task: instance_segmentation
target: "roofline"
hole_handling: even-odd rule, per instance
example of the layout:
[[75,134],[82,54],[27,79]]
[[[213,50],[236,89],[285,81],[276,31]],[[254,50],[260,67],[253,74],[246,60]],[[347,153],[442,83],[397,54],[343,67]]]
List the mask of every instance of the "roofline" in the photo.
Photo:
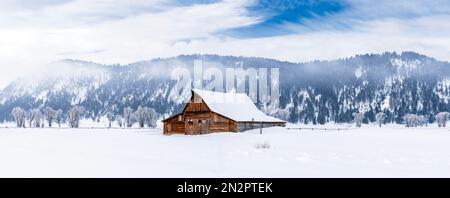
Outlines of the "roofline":
[[[191,89],[192,94],[191,97],[194,97],[194,94],[196,94],[201,98],[202,98],[203,103],[207,106],[210,111],[215,113],[219,115],[235,122],[245,122],[249,123],[256,122],[260,123],[261,121],[238,121],[234,119],[230,118],[212,110],[208,105],[206,101],[200,96],[201,95],[195,92],[199,91],[203,91],[214,92],[212,91],[207,90]],[[285,121],[280,120],[282,121],[280,122],[274,122],[262,121],[264,123],[288,123]],[[247,98],[248,96],[248,95],[241,93],[233,93],[236,94],[241,94],[246,96]],[[187,105],[183,108],[183,113],[187,106]],[[220,93],[224,93],[222,92],[217,92]],[[272,117],[274,116],[270,116],[268,117]],[[225,92],[224,94],[226,94]],[[266,116],[268,116],[267,114]],[[278,119],[277,117],[276,119]]]
[[168,117],[168,118],[163,119],[161,122],[164,122],[175,117],[180,115],[184,113],[182,112],[178,113],[177,113],[173,115]]
[[[230,120],[234,121],[235,122],[239,122],[233,119],[223,115],[219,113],[212,110],[204,99],[197,93],[196,92],[195,90],[199,90],[197,89],[193,89],[191,90],[192,92],[192,96],[190,97],[194,97],[194,94],[196,94],[202,99],[203,103],[207,106],[210,111],[219,115]],[[184,112],[184,109],[183,110]]]
[[[202,91],[204,90],[192,89],[191,90],[191,98],[195,96],[193,95],[196,94],[202,99],[203,103],[207,106],[210,111],[219,115],[223,117],[238,123],[251,123],[255,122],[260,123],[288,123],[285,121],[272,121],[274,122],[266,121],[238,121],[234,119],[230,118],[212,110],[208,105],[206,101],[197,93],[196,92],[195,90]],[[179,115],[182,115],[187,107],[187,106],[189,102],[187,103],[186,103],[182,111],[167,118],[162,120],[162,122],[164,122],[175,117]],[[272,117],[271,115],[270,117]],[[277,117],[276,119],[278,119]]]
[[238,121],[234,119],[232,119],[228,117],[216,112],[211,110],[211,112],[215,113],[221,116],[231,120],[238,123],[262,123],[260,122],[265,123],[288,123],[285,121]]
[[285,121],[237,121],[235,122],[242,123],[288,123]]

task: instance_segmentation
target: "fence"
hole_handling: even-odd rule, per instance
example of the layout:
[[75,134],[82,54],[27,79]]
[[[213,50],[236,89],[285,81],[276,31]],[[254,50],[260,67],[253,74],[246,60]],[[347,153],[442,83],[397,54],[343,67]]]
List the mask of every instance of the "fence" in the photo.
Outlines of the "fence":
[[351,129],[347,128],[315,128],[309,127],[311,128],[305,127],[289,127],[285,129],[290,130],[297,130],[301,131],[302,130],[308,130],[315,131],[313,130],[324,131],[346,131]]

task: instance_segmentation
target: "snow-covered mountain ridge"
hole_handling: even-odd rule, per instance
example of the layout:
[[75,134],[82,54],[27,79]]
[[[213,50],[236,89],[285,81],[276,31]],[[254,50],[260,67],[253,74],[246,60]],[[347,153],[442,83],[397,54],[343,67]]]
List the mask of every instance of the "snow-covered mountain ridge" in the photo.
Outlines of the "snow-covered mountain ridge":
[[352,113],[357,111],[366,113],[365,122],[374,121],[374,115],[382,110],[387,113],[389,122],[401,122],[403,114],[410,113],[425,115],[432,121],[437,112],[450,110],[448,101],[450,97],[450,64],[412,52],[399,53],[391,53],[360,55],[349,58],[332,61],[317,61],[305,63],[292,63],[262,58],[239,57],[211,55],[184,55],[172,58],[143,61],[126,65],[103,65],[77,60],[65,60],[53,63],[31,76],[19,79],[0,91],[0,121],[11,120],[10,113],[13,107],[19,106],[25,109],[49,107],[66,111],[73,105],[80,105],[86,108],[86,117],[97,119],[109,111],[119,114],[127,105],[136,108],[140,105],[154,108],[163,116],[180,110],[184,104],[176,104],[167,98],[175,82],[169,78],[171,71],[178,66],[193,71],[194,60],[202,59],[206,66],[222,68],[227,67],[234,67],[240,63],[245,67],[280,68],[280,109],[288,114],[287,119],[291,122],[313,123],[346,122],[352,120]]

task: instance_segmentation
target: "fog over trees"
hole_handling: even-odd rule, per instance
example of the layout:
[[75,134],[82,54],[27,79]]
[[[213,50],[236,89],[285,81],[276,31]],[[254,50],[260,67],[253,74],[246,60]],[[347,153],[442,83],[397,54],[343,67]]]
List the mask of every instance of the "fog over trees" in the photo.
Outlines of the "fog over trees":
[[[78,75],[72,79],[64,75],[57,75],[49,79],[44,78],[34,84],[40,89],[30,89],[32,85],[17,81],[0,91],[0,122],[7,122],[15,120],[10,114],[14,107],[21,107],[25,110],[38,109],[48,106],[54,109],[62,109],[65,117],[71,106],[77,105],[85,107],[84,117],[94,120],[104,117],[110,110],[114,115],[123,115],[124,108],[131,107],[135,112],[140,104],[143,108],[147,106],[155,109],[159,115],[167,115],[181,111],[184,105],[170,99],[170,95],[175,83],[169,76],[176,63],[187,66],[188,71],[194,69],[189,67],[194,60],[204,60],[205,64],[212,63],[222,71],[226,67],[234,67],[237,62],[243,63],[246,68],[279,68],[280,77],[279,82],[279,112],[273,115],[293,123],[311,124],[340,123],[348,123],[354,120],[353,113],[360,112],[359,106],[367,103],[369,107],[365,113],[361,124],[376,123],[376,113],[385,112],[385,124],[404,124],[404,116],[409,113],[425,117],[429,123],[436,123],[435,115],[440,112],[450,111],[450,106],[448,101],[450,84],[446,83],[450,76],[450,63],[441,61],[412,52],[396,53],[388,53],[359,55],[334,61],[316,61],[304,63],[292,63],[262,58],[240,57],[212,55],[190,55],[139,62],[120,67],[115,67],[74,60],[65,61],[69,68],[81,68],[91,75]],[[257,106],[263,109],[269,105],[258,101]],[[72,86],[55,89],[55,85],[69,84]],[[157,68],[158,74],[147,72]],[[80,90],[90,90],[82,94]],[[79,101],[79,95],[85,96]]]

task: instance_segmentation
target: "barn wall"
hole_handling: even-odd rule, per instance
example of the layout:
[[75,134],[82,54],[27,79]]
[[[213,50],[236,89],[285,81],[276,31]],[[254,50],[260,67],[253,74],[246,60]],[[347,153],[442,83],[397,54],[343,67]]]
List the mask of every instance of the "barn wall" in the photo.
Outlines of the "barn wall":
[[238,125],[238,131],[241,132],[254,129],[260,129],[262,124],[262,128],[265,128],[277,126],[285,127],[286,124],[284,123],[276,123],[264,122],[262,123],[258,122],[239,122]]
[[236,122],[232,120],[222,116],[216,113],[212,112],[212,120],[210,126],[211,133],[212,132],[237,132],[237,124]]
[[209,129],[209,125],[211,114],[210,112],[185,112],[184,115],[186,134],[194,135],[197,134],[205,134],[210,133]]
[[221,132],[237,132],[237,123],[230,119],[211,111],[206,104],[202,100],[201,103],[194,102],[193,98],[187,105],[184,110],[185,110],[183,114],[186,125],[186,134],[203,134]]
[[181,121],[179,121],[179,116],[183,116],[182,115],[178,115],[169,119],[164,122],[164,134],[180,133],[184,134],[185,132],[185,123]]
[[196,103],[192,101],[188,102],[190,103],[187,103],[186,107],[184,109],[184,113],[189,112],[209,112],[210,110],[204,102],[200,103]]
[[164,124],[164,133],[167,134],[178,133],[189,134],[193,135],[194,134],[203,134],[210,133],[209,123],[211,119],[211,112],[205,103],[200,100],[201,104],[199,101],[194,102],[194,98],[192,96],[191,99],[186,105],[181,114],[165,121]]

